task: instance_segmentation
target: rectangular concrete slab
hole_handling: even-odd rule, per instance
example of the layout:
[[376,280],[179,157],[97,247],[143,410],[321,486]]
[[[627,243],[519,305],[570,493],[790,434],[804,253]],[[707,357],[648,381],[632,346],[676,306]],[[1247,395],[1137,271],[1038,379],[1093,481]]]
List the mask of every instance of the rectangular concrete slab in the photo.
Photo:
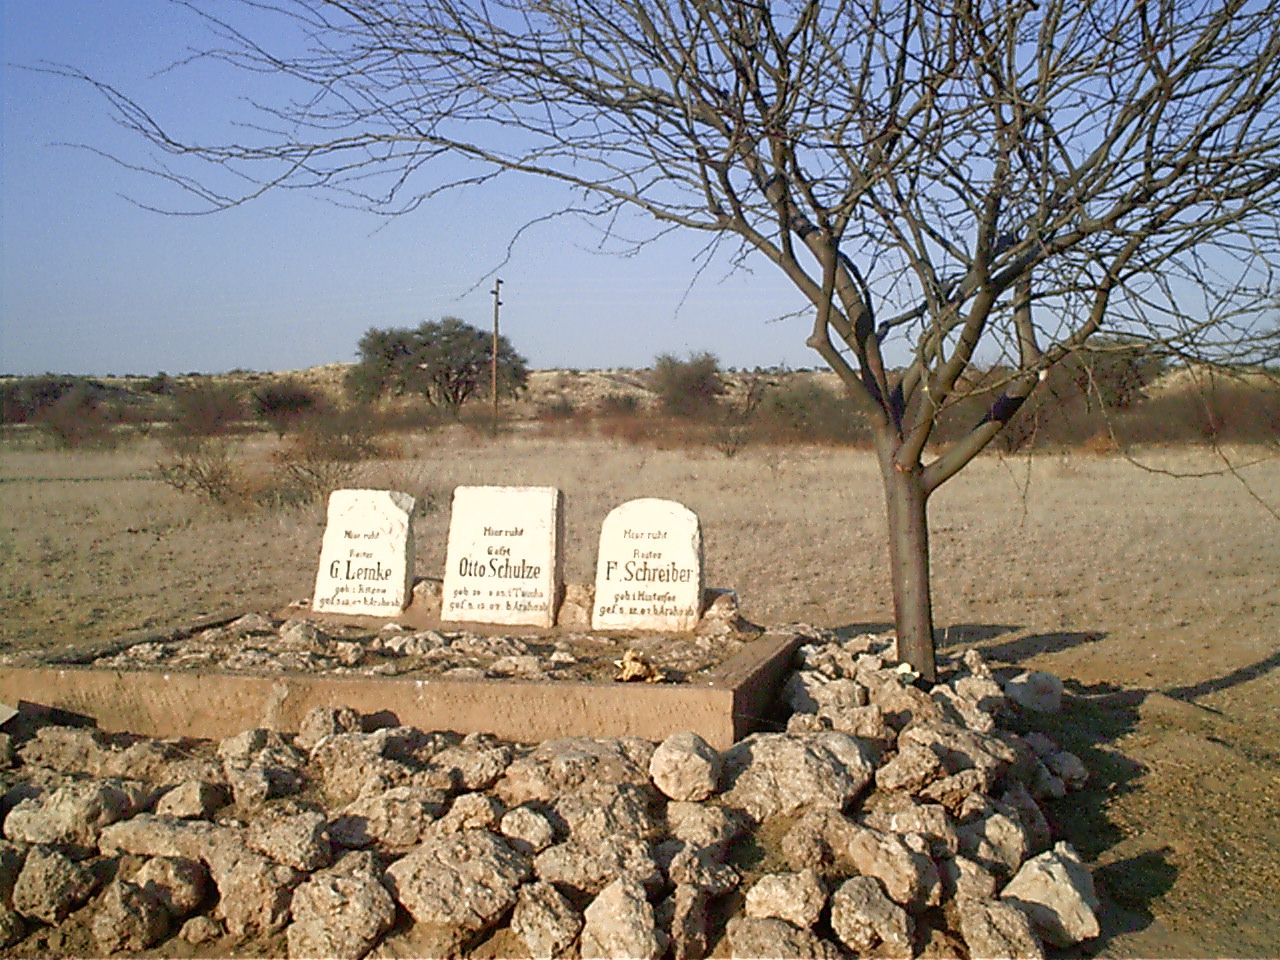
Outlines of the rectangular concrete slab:
[[659,741],[673,733],[694,730],[720,750],[765,723],[779,682],[800,639],[790,635],[769,635],[750,644],[718,668],[709,681],[698,684],[645,684],[459,680],[338,676],[318,674],[257,674],[210,671],[118,670],[76,666],[0,666],[0,700],[17,705],[21,711],[55,710],[87,717],[103,730],[159,737],[223,738],[259,726],[295,733],[306,713],[316,706],[344,707],[422,729],[490,733],[509,740],[528,742],[567,736],[607,737],[634,736]]

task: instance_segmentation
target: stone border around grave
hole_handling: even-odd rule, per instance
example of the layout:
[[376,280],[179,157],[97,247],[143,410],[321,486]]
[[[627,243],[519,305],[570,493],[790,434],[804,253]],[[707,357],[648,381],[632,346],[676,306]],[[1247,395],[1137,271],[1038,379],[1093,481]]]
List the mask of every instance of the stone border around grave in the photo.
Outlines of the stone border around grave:
[[0,666],[0,701],[18,705],[27,713],[50,709],[83,717],[105,730],[168,737],[223,737],[255,725],[293,733],[307,712],[317,706],[348,706],[365,713],[393,715],[397,722],[424,728],[487,733],[524,742],[570,736],[637,736],[658,741],[675,732],[693,730],[722,750],[763,723],[800,635],[786,632],[765,635],[722,664],[704,684],[642,684],[339,677],[310,674],[239,674],[211,671],[115,670],[73,666]]

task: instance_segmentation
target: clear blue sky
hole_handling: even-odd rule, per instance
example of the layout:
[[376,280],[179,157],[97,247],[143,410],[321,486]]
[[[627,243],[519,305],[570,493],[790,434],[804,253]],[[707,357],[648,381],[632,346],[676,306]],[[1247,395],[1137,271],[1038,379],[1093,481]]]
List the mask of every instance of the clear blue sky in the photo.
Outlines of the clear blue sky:
[[[113,126],[105,103],[88,87],[16,68],[48,61],[71,64],[136,96],[162,120],[186,133],[215,130],[236,109],[230,92],[197,70],[155,74],[190,47],[200,46],[201,28],[190,14],[161,0],[0,0],[2,143],[0,153],[0,373],[70,372],[87,374],[290,369],[353,358],[356,341],[367,327],[405,326],[451,314],[483,327],[491,321],[490,282],[467,294],[503,258],[508,241],[523,221],[556,208],[559,198],[550,187],[520,178],[448,196],[391,224],[302,193],[272,196],[237,210],[203,217],[168,217],[136,208],[126,197],[161,203],[168,197],[155,183],[85,151],[57,144],[71,141],[142,157],[138,147]],[[762,261],[751,274],[726,278],[725,263],[706,271],[682,303],[702,237],[665,239],[633,258],[598,254],[594,230],[562,219],[525,234],[503,276],[503,330],[535,367],[646,366],[657,353],[712,350],[726,366],[819,365],[819,357],[803,345],[808,319],[771,320],[801,305],[785,279]]]

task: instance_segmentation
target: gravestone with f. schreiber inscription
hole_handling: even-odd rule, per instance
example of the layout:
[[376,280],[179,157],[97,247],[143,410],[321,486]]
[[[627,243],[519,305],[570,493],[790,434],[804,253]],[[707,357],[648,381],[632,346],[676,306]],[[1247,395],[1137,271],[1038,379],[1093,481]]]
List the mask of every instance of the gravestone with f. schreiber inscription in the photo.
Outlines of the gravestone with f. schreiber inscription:
[[609,513],[601,527],[592,622],[593,629],[692,631],[698,621],[703,592],[701,528],[696,514],[677,502],[645,497],[622,504]]
[[546,487],[461,486],[454,490],[442,596],[441,619],[445,621],[552,627],[561,583],[562,496],[558,489]]
[[334,490],[328,500],[327,519],[311,608],[317,612],[390,617],[398,615],[408,604],[411,596],[414,550],[412,531],[413,496],[401,492],[365,489]]

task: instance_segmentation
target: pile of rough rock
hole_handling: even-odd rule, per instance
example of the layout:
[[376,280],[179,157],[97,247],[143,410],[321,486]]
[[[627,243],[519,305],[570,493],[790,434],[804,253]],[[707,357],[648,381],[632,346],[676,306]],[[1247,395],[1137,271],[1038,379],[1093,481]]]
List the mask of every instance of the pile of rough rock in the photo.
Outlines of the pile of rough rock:
[[738,617],[736,600],[730,592],[714,591],[715,601],[704,615],[696,635],[610,637],[584,630],[547,638],[483,635],[461,630],[410,630],[391,623],[377,632],[357,627],[315,623],[302,617],[274,618],[255,613],[186,636],[142,641],[94,660],[95,667],[117,669],[161,667],[167,670],[203,670],[353,674],[373,676],[437,676],[450,679],[609,680],[615,671],[614,662],[630,648],[670,676],[689,680],[707,672],[743,646],[742,636],[758,633]]
[[351,710],[314,710],[295,737],[257,728],[215,744],[105,736],[88,730],[46,725],[15,746],[1,734],[0,944],[17,954],[130,953],[178,936],[207,952],[251,951],[299,956],[460,956],[483,944],[487,955],[696,958],[704,955],[826,957],[861,955],[1041,956],[1043,944],[1068,945],[1099,933],[1091,876],[1068,845],[1054,841],[1040,804],[1084,783],[1081,762],[1040,735],[1017,736],[998,724],[1021,703],[1051,709],[1062,688],[1044,674],[1025,675],[1001,685],[973,652],[928,694],[885,659],[889,642],[871,635],[843,642],[815,630],[784,689],[792,714],[785,732],[759,733],[720,753],[691,733],[656,744],[634,738],[561,740],[527,745],[398,727],[367,730]]

